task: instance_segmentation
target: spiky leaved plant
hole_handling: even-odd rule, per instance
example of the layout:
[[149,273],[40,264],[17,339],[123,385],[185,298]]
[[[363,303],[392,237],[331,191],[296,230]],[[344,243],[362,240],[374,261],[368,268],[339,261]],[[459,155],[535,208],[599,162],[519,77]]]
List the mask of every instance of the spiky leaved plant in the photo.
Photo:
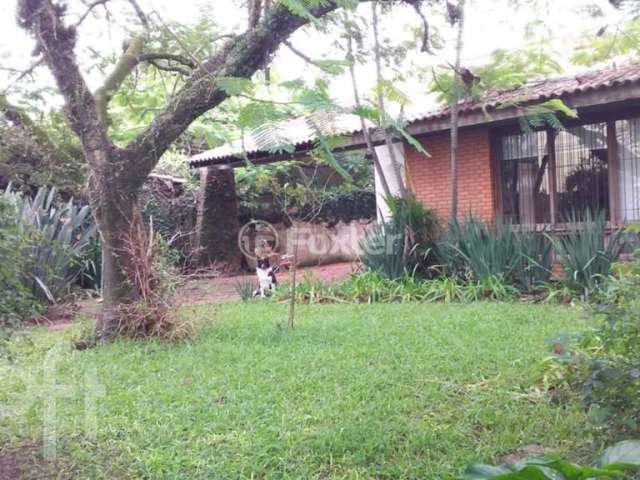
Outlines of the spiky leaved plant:
[[607,240],[606,235],[606,223],[605,212],[601,210],[595,213],[587,209],[582,215],[572,211],[567,217],[568,232],[550,238],[558,255],[559,260],[566,274],[565,280],[569,287],[577,291],[583,291],[586,297],[593,293],[602,281],[609,275],[612,265],[619,256],[622,245],[620,241],[622,230],[617,230],[611,233]]
[[81,272],[77,261],[96,234],[96,225],[91,215],[89,206],[81,206],[75,203],[73,199],[63,203],[56,201],[57,189],[42,186],[33,198],[13,191],[8,187],[3,196],[16,206],[18,227],[27,240],[20,253],[24,261],[22,276],[24,283],[36,297],[54,302],[61,298],[68,290]]
[[405,240],[405,232],[394,222],[387,223],[381,223],[372,225],[365,233],[360,242],[360,248],[362,252],[360,257],[365,266],[371,270],[381,272],[386,278],[395,279],[402,277],[406,271]]

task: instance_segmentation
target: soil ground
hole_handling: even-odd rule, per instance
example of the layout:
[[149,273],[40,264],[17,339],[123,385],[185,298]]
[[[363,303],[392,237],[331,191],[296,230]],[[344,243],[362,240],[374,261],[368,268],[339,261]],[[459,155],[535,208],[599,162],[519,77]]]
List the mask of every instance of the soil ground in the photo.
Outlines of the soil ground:
[[[179,305],[219,304],[239,300],[240,296],[236,290],[236,286],[239,282],[254,281],[257,287],[256,274],[243,274],[245,275],[222,276],[207,278],[184,277],[176,294],[176,299]],[[58,330],[67,328],[79,317],[95,318],[100,310],[100,300],[95,298],[85,298],[71,305],[55,305],[41,318],[40,323],[46,324],[50,330]],[[350,262],[308,267],[298,269],[298,279],[300,280],[309,275],[316,279],[331,282],[339,281],[346,278],[358,269],[358,265]],[[277,278],[280,283],[289,281],[291,272],[279,272]]]

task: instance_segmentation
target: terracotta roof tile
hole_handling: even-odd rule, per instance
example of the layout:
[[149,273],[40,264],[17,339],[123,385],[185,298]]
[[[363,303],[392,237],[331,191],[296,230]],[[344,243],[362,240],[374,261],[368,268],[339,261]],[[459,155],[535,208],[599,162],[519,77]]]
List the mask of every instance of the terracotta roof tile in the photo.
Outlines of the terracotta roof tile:
[[[492,109],[506,104],[548,100],[561,97],[565,95],[578,93],[632,83],[640,81],[640,64],[629,63],[621,66],[605,68],[585,72],[574,75],[533,80],[524,85],[505,90],[500,90],[489,92],[480,99],[460,104],[460,114],[462,114],[482,109]],[[416,114],[409,118],[410,122],[442,117],[449,114],[449,108],[445,107],[425,112]]]
[[[574,75],[534,80],[516,88],[489,92],[480,100],[467,101],[460,106],[461,115],[483,109],[490,110],[506,104],[542,101],[561,97],[565,95],[618,86],[640,81],[640,64],[629,63],[621,66],[598,69]],[[244,142],[238,141],[201,153],[189,159],[190,164],[196,167],[214,160],[240,158],[244,153],[251,154],[265,151],[258,139],[259,135],[254,132],[245,137]],[[304,119],[294,119],[283,123],[280,130],[287,141],[293,147],[302,146],[317,139],[315,132]],[[328,129],[323,134],[350,135],[360,131],[360,119],[354,115],[342,115],[327,123]],[[449,107],[443,107],[410,114],[407,119],[409,123],[445,117],[449,114]]]

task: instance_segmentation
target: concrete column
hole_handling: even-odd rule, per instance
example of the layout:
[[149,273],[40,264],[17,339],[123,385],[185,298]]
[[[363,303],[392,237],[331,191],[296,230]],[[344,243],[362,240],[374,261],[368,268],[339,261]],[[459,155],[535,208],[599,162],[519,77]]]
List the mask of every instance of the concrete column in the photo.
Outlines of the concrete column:
[[[392,196],[398,196],[401,191],[401,186],[398,182],[392,162],[392,159],[388,148],[385,144],[375,147],[375,150],[391,192]],[[378,221],[388,221],[391,217],[390,211],[384,199],[385,194],[377,169],[374,169],[375,175],[376,207]],[[398,142],[393,144],[394,153],[402,176],[402,181],[406,186],[405,161],[405,153],[403,143]]]
[[238,218],[238,203],[236,193],[234,173],[233,169],[218,169],[211,167],[201,168],[200,189],[198,203],[195,239],[195,246],[198,252],[197,263],[201,266],[207,266],[216,263],[223,264],[232,270],[240,268],[241,254],[237,241],[240,226]]

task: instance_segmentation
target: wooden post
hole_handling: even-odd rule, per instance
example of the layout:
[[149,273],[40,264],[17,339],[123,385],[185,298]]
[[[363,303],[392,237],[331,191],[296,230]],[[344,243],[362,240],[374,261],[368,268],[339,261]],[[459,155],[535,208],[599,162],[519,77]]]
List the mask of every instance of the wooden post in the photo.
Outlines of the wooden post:
[[551,129],[546,130],[547,136],[547,153],[549,157],[550,201],[550,219],[553,230],[556,226],[557,222],[557,207],[558,209],[557,195],[556,160],[556,150],[555,148],[556,132]]
[[607,121],[607,127],[606,131],[607,137],[608,176],[610,221],[612,225],[617,225],[622,219],[620,213],[619,162],[617,149],[616,126],[615,121]]

